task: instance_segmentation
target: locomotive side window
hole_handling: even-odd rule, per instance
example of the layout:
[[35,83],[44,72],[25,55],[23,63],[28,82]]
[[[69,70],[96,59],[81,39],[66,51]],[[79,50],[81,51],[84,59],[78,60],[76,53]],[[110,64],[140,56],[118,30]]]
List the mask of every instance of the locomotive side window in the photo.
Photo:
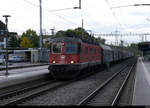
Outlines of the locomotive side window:
[[96,55],[96,48],[94,48],[94,52]]
[[99,47],[97,51],[99,55],[100,53],[101,55],[101,49]]
[[88,54],[88,47],[86,47],[85,50],[86,54]]
[[52,46],[52,52],[55,53],[61,53],[62,52],[62,48],[61,43],[53,43]]
[[79,51],[78,50],[77,44],[73,43],[66,43],[65,48],[65,53],[68,54],[75,54]]
[[78,54],[82,53],[82,47],[81,43],[78,43]]
[[93,50],[94,49],[90,48],[90,52],[92,55]]

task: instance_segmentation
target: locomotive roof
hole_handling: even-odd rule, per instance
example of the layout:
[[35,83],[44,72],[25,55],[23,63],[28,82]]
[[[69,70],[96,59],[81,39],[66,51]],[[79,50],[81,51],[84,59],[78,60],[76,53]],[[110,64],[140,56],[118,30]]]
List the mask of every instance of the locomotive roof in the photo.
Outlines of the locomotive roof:
[[102,46],[100,47],[106,50],[108,50],[112,51],[112,48],[108,46],[101,44],[98,45]]
[[58,38],[54,38],[49,42],[82,42],[82,40],[78,38],[70,37],[60,37]]

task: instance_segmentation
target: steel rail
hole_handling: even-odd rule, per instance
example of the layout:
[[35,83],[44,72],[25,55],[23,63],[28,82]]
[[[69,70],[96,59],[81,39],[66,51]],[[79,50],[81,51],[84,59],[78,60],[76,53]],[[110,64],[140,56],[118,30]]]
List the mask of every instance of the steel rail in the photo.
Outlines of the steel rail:
[[[32,93],[31,93],[24,96],[18,98],[14,100],[8,101],[10,102],[5,102],[2,104],[0,104],[4,106],[7,105],[15,105],[20,103],[28,99],[34,98],[35,97],[39,95],[48,91],[50,91],[55,90],[64,86],[72,83],[76,81],[80,80],[89,76],[89,74],[83,76],[76,78],[78,79],[69,80],[71,81],[64,82],[60,84],[58,84],[53,87],[48,87],[41,90],[35,92],[34,90]],[[90,73],[93,74],[93,73],[94,72]]]
[[48,87],[44,89],[40,90],[36,92],[34,92],[30,94],[24,96],[16,99],[17,100],[12,100],[8,102],[6,102],[0,105],[4,106],[9,105],[14,105],[22,102],[28,99],[30,99],[43,93],[49,91],[55,90],[64,86],[70,84],[74,82],[82,79],[87,77],[92,74],[94,73],[89,73],[87,74],[82,76],[77,78],[78,79],[74,79],[66,82],[62,82],[62,83],[57,85],[53,87]]
[[0,100],[3,99],[8,98],[6,97],[10,97],[14,95],[18,94],[22,92],[25,92],[30,90],[35,89],[42,86],[55,82],[57,80],[51,80],[53,81],[48,81],[40,83],[36,84],[38,85],[32,85],[34,86],[27,87],[20,89],[19,89],[15,91],[11,91],[5,94],[1,94],[0,96]]
[[121,72],[128,67],[129,64],[128,64],[125,66],[112,76],[99,86],[96,90],[86,97],[79,103],[76,105],[84,105],[94,98],[99,92],[103,87],[104,87],[113,79]]
[[132,71],[136,63],[134,63],[130,69],[127,76],[126,77],[120,88],[117,93],[111,104],[111,106],[116,106],[118,103],[124,89],[126,85]]
[[[7,101],[7,100],[1,104],[0,105],[3,106],[14,105],[24,101],[25,100],[29,99],[38,95],[51,89],[57,88],[61,85],[57,85],[59,86],[56,86],[53,88],[50,87],[46,88],[43,89],[35,92],[33,92],[24,96],[11,100]],[[58,82],[56,81],[52,81],[51,84],[55,82]],[[24,95],[23,93],[22,95]]]
[[10,85],[9,85],[5,87],[0,88],[1,89],[0,92],[0,97],[4,94],[6,94],[10,92],[18,90],[26,87],[27,86],[31,86],[38,83],[42,81],[46,81],[50,79],[48,78],[51,76],[47,75],[48,76],[43,75],[45,76],[41,76],[38,78],[27,81],[25,81],[18,83]]

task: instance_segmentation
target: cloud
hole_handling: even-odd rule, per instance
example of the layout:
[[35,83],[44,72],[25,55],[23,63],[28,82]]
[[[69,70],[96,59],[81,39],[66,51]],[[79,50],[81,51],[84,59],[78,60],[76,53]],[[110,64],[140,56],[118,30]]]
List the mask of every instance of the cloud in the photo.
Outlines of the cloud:
[[[78,0],[42,0],[43,11],[43,29],[49,30],[50,29],[55,26],[56,29],[59,30],[73,29],[77,27],[81,26],[81,20],[84,19],[84,28],[88,30],[92,30],[95,33],[109,33],[114,31],[117,29],[122,32],[148,32],[150,27],[149,25],[150,25],[147,19],[150,15],[150,12],[149,7],[136,7],[118,8],[114,8],[112,9],[115,14],[116,18],[114,16],[112,12],[107,4],[105,0],[82,0],[82,9],[80,10],[76,9],[78,10],[73,9],[55,12],[49,12],[49,10],[61,9],[74,7],[78,6]],[[26,29],[30,28],[36,30],[38,34],[39,32],[39,0],[2,0],[0,4],[0,20],[5,21],[2,15],[6,14],[10,14],[12,16],[9,20],[9,29],[13,31],[14,30],[20,33],[20,35],[22,31],[26,31]],[[131,5],[141,3],[147,3],[150,1],[146,0],[108,0],[109,3],[111,7],[127,5]],[[121,28],[119,24],[119,22],[122,26]]]

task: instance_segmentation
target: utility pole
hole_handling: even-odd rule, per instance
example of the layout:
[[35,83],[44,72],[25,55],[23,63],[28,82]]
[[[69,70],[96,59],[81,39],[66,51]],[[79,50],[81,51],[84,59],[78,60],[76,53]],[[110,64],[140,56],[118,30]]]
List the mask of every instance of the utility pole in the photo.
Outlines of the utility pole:
[[84,19],[82,19],[82,28],[84,28]]
[[42,30],[42,0],[39,0],[40,4],[40,62],[42,58],[42,49],[43,43]]
[[145,41],[147,41],[147,35],[145,33]]
[[141,35],[142,38],[142,42],[144,42],[144,35]]
[[81,0],[79,0],[79,9],[81,9]]
[[54,32],[55,28],[53,27],[51,30],[50,28],[52,36],[54,36]]
[[84,20],[82,18],[82,37],[83,39],[83,34],[84,24]]
[[9,75],[8,70],[8,17],[12,17],[9,15],[3,15],[4,18],[5,16],[6,27],[5,25],[5,30],[6,44],[6,52],[5,56],[6,64],[6,73],[5,74],[6,76]]
[[118,30],[116,30],[115,33],[115,46],[118,46]]
[[[54,36],[54,32],[55,28],[54,26],[51,30],[50,28],[51,32],[52,38]],[[50,43],[50,38],[49,41]]]

